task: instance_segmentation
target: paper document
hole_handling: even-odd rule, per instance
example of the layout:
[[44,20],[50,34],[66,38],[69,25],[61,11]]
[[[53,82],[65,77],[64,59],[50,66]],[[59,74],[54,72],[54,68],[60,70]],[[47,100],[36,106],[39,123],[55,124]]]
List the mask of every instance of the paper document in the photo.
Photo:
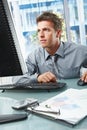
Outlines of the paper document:
[[[38,113],[39,114],[54,118],[55,119],[62,120],[74,125],[76,124],[85,117],[86,117],[87,113],[87,89],[81,90],[73,89],[69,89],[65,91],[60,94],[57,95],[41,103],[40,104],[40,105],[34,108],[33,111],[34,112]],[[28,108],[29,111],[32,108]]]

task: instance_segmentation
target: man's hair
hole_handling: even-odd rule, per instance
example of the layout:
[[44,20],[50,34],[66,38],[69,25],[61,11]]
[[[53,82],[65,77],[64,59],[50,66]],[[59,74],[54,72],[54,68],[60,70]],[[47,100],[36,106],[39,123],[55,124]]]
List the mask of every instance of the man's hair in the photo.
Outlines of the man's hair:
[[44,12],[39,16],[36,18],[36,22],[38,25],[38,22],[45,21],[49,21],[53,23],[54,25],[54,29],[56,30],[60,29],[58,30],[62,30],[62,25],[63,19],[61,18],[59,18],[59,16],[49,11],[46,11]]

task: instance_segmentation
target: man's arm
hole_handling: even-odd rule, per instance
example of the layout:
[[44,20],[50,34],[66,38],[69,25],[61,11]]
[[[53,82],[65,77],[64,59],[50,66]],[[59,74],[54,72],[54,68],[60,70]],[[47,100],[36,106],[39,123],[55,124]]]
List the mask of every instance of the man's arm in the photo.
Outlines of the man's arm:
[[13,77],[12,81],[15,86],[18,86],[21,85],[19,86],[28,85],[31,83],[39,82],[37,80],[37,74],[31,75],[31,76],[27,73],[21,76],[17,76]]
[[13,84],[17,85],[18,83],[20,85],[27,84],[35,82],[39,82],[37,80],[38,73],[37,69],[38,71],[36,62],[35,57],[35,53],[31,53],[33,54],[29,54],[29,56],[27,58],[26,63],[28,72],[27,72],[24,74],[20,76],[15,76],[13,79]]

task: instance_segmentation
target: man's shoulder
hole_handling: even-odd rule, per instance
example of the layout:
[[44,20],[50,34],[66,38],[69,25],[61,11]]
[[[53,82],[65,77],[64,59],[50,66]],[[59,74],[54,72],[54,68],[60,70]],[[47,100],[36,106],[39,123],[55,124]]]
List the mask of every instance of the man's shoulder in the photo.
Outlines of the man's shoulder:
[[31,52],[30,50],[30,54],[34,53],[32,54],[36,53],[35,54],[43,51],[43,48],[41,46],[37,45]]
[[30,61],[28,62],[32,61],[35,62],[37,60],[35,59],[40,60],[40,56],[41,58],[43,54],[42,51],[43,49],[39,46],[36,47],[36,48],[31,51],[28,55],[26,59],[26,62]]
[[87,46],[79,44],[73,43],[74,42],[68,43],[69,42],[65,42],[63,43],[64,49],[64,53],[66,54],[67,53],[80,54],[84,55],[85,53],[87,56]]
[[43,55],[44,51],[44,49],[40,46],[39,45],[31,51],[28,55],[27,58],[33,57],[34,59],[34,57]]
[[63,42],[65,48],[69,48],[80,49],[80,48],[84,50],[84,49],[87,50],[87,46],[85,45],[77,44],[73,42]]
[[37,46],[37,47],[34,51],[34,53],[43,53],[44,52],[44,48],[40,47],[42,46]]
[[77,44],[76,44],[72,42],[63,42],[63,45],[65,50],[70,49],[68,50],[75,49],[77,48]]

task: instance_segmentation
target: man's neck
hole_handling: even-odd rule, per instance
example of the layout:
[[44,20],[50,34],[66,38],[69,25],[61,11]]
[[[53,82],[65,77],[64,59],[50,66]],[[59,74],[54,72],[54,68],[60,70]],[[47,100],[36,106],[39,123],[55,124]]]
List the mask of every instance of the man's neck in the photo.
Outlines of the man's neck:
[[54,46],[51,47],[53,48],[46,48],[46,50],[50,55],[54,55],[55,53],[58,49],[60,45],[60,43],[58,43]]

